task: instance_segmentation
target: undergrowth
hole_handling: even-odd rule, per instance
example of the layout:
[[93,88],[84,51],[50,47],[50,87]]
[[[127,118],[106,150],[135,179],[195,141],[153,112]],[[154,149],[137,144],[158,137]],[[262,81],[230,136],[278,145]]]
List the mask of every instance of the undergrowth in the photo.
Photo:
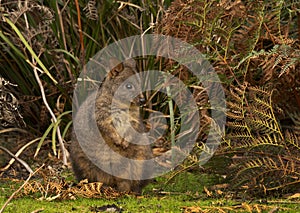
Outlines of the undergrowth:
[[[213,168],[209,167],[214,163],[208,163],[207,169],[211,169],[218,174],[224,175],[231,184],[229,188],[249,195],[264,196],[280,196],[288,192],[299,192],[300,180],[299,147],[300,143],[299,126],[300,110],[299,41],[300,29],[298,25],[299,13],[299,1],[213,1],[197,0],[189,1],[177,0],[172,3],[162,20],[156,32],[176,37],[193,44],[199,49],[212,64],[222,82],[226,94],[227,114],[226,133],[220,132],[222,138],[221,145],[215,155],[215,160],[218,165]],[[199,153],[208,151],[203,143],[207,136],[208,128],[201,128],[198,143],[183,169],[197,165]],[[186,69],[180,67],[177,71],[185,74],[185,79],[189,79],[191,75]],[[205,114],[208,118],[204,124],[213,125],[209,109]],[[199,100],[205,100],[206,94],[200,90],[196,91],[201,95]],[[195,85],[191,84],[190,86],[194,92]],[[205,106],[202,102],[198,107]]]
[[[1,84],[9,81],[11,85],[5,85],[10,97],[15,97],[15,105],[26,126],[19,126],[19,120],[4,116],[0,117],[2,123],[8,123],[0,128],[18,127],[26,130],[24,136],[28,138],[10,151],[16,152],[22,146],[31,142],[38,137],[41,139],[35,142],[37,148],[35,158],[43,147],[52,148],[53,154],[63,159],[65,165],[67,162],[66,141],[70,140],[72,100],[73,91],[78,77],[85,64],[100,50],[109,44],[122,38],[146,32],[151,32],[169,1],[144,1],[128,2],[83,0],[69,1],[43,1],[37,0],[19,1],[1,1],[0,24],[0,44],[2,49],[0,62]],[[6,109],[7,113],[16,111]],[[14,128],[9,131],[13,132],[18,131]]]

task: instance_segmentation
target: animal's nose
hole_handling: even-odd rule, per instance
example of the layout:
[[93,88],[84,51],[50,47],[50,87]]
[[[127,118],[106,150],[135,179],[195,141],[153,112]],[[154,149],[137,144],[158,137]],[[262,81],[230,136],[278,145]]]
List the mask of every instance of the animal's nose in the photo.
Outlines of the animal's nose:
[[145,103],[146,101],[144,97],[140,97],[139,99],[140,105],[146,104]]

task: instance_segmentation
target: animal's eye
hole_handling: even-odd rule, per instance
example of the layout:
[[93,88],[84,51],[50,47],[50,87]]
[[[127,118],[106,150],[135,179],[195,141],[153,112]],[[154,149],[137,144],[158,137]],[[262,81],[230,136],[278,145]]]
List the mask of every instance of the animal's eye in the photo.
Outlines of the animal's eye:
[[129,83],[128,83],[125,85],[126,89],[133,89],[133,85]]

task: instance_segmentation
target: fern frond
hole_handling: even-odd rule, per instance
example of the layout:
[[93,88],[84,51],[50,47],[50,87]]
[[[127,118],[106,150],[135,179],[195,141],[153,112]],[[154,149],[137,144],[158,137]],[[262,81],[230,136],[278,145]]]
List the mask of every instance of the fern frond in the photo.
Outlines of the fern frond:
[[267,135],[263,135],[256,139],[254,141],[251,147],[250,147],[251,149],[255,148],[259,146],[272,146],[279,147],[283,148],[284,146],[278,137],[274,134],[265,134]]
[[[248,119],[252,130],[256,130],[262,132],[264,132],[264,134],[279,134],[281,137],[282,139],[282,134],[276,121],[275,123],[274,120],[272,118],[268,119],[264,119],[262,118],[266,117],[266,113],[264,113],[261,111],[256,111],[255,113],[256,115],[254,118]],[[256,116],[259,115],[262,117],[260,117]]]
[[242,131],[249,130],[249,128],[247,124],[243,121],[234,121],[232,122],[227,122],[227,126],[236,130]]
[[230,90],[231,98],[232,98],[236,101],[242,101],[240,102],[244,103],[242,102],[245,97],[243,96],[245,96],[245,92],[247,88],[247,85],[242,85],[239,87],[233,87],[235,88],[231,87]]
[[[240,186],[246,183],[249,187],[248,191],[264,192],[264,194],[274,190],[285,189],[289,187],[293,187],[292,190],[300,186],[300,180],[299,182],[300,175],[300,157],[290,157],[290,155],[285,155],[282,151],[285,147],[283,144],[277,147],[281,147],[281,154],[275,155],[275,153],[270,152],[269,156],[264,152],[253,152],[249,151],[247,156],[241,158],[243,159],[239,161],[239,166],[236,174],[233,180]],[[267,141],[269,142],[272,140],[268,139]]]
[[250,87],[249,89],[253,94],[254,98],[253,96],[252,104],[250,105],[250,109],[249,111],[253,113],[253,118],[252,116],[249,120],[250,124],[252,124],[253,129],[261,132],[265,132],[265,134],[278,134],[280,137],[282,141],[283,139],[283,135],[281,131],[280,126],[274,113],[272,98],[272,91],[268,91],[262,88],[254,87]]
[[233,112],[229,111],[226,113],[227,117],[238,120],[243,120],[244,117],[242,111],[231,111]]
[[87,12],[86,13],[86,16],[91,20],[98,20],[98,13],[96,3],[98,3],[94,0],[89,0],[88,5],[87,3],[86,7],[84,7],[83,11]]
[[[249,139],[253,139],[253,136],[250,134],[246,132],[239,132],[241,133],[229,134],[228,133],[228,137],[232,140],[235,139],[242,140],[246,140],[248,141]],[[240,143],[243,141],[239,141]]]
[[239,111],[236,113],[243,113],[243,105],[235,102],[228,101],[227,104],[228,108],[232,111]]
[[227,103],[229,110],[227,113],[227,116],[236,120],[242,120],[244,119],[245,109],[245,94],[247,87],[247,85],[243,85],[239,87],[230,88],[229,93],[232,100],[228,100]]
[[288,73],[290,69],[291,70],[294,70],[297,64],[299,64],[300,60],[299,58],[292,58],[289,60],[291,61],[283,65],[281,70],[279,76],[280,77],[284,74]]
[[255,114],[255,119],[260,120],[262,122],[274,122],[274,117],[272,113],[271,113],[269,109],[265,108],[261,108],[259,109],[254,106],[252,106],[253,110],[252,112],[254,116]]
[[[295,175],[295,167],[290,162],[283,159],[279,157],[275,158],[265,157],[256,157],[255,159],[251,159],[246,162],[241,167],[237,174],[240,183],[247,182],[247,180],[251,179],[252,183],[255,188],[259,187],[258,183],[264,186],[264,190],[270,190],[269,186],[281,186],[285,181],[281,177],[284,175],[288,176],[292,174]],[[254,190],[254,188],[251,189]]]
[[298,152],[300,152],[300,134],[296,135],[296,133],[295,132],[291,130],[287,130],[285,133],[286,140],[287,144],[287,149],[294,149]]

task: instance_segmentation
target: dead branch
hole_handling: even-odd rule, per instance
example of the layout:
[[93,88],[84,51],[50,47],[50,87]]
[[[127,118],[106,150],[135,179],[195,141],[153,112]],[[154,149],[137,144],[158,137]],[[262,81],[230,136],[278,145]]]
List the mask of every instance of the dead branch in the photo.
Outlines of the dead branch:
[[[9,150],[4,147],[0,146],[0,149],[4,151],[16,160],[25,167],[25,168],[31,175],[33,172],[33,171],[30,167],[26,162],[19,158],[15,155],[9,151]],[[0,171],[4,171],[6,170],[0,169]]]

